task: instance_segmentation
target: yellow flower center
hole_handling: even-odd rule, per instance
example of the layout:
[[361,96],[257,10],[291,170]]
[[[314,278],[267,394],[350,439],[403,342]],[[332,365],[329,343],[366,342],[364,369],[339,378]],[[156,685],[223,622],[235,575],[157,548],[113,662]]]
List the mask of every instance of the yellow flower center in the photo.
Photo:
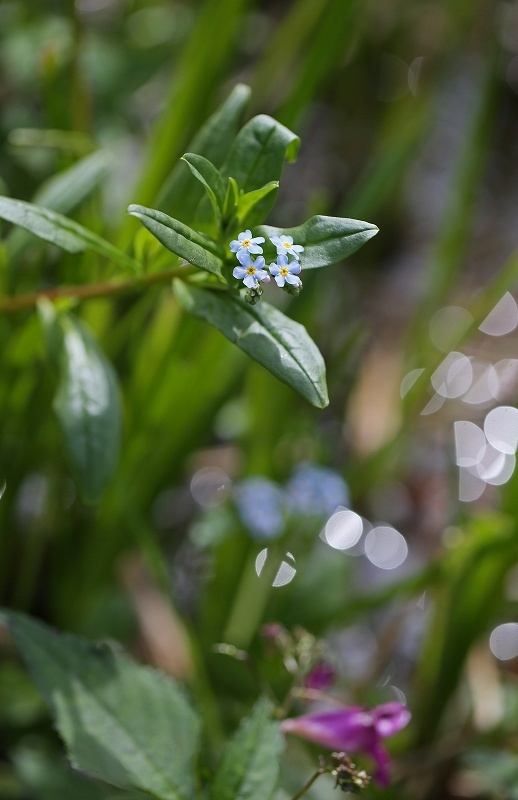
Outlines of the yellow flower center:
[[254,275],[256,270],[254,266],[249,266],[246,268],[246,272],[250,275]]
[[281,267],[280,270],[280,274],[284,277],[286,277],[289,273],[289,271],[287,267]]
[[251,240],[250,239],[246,239],[242,241],[241,245],[246,248],[246,247],[250,246],[251,242]]
[[283,242],[284,247],[289,249],[290,248],[292,247],[291,243],[287,242]]

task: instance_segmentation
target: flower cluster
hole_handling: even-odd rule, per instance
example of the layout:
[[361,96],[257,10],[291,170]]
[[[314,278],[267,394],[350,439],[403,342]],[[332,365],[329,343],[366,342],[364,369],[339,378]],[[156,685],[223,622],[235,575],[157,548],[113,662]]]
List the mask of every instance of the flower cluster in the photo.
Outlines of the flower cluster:
[[302,280],[298,277],[301,270],[300,255],[305,247],[293,243],[293,237],[285,235],[269,237],[277,252],[277,260],[266,268],[261,244],[265,242],[265,237],[253,237],[250,229],[239,234],[237,239],[230,242],[230,251],[236,255],[239,265],[234,268],[233,275],[237,280],[242,280],[244,285],[248,290],[245,299],[252,304],[257,303],[263,292],[261,284],[269,282],[272,275],[277,285],[292,294],[298,294],[302,286]]

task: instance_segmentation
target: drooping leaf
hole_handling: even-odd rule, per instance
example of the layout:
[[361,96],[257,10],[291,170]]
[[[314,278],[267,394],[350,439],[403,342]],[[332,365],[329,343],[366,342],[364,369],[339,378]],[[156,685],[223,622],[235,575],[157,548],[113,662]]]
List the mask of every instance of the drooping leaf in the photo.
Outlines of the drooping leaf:
[[278,778],[280,757],[283,750],[283,740],[279,730],[278,723],[272,720],[270,706],[265,702],[259,701],[254,708],[250,717],[245,719],[224,752],[222,760],[211,787],[210,800],[270,800],[275,790]]
[[345,218],[318,215],[311,218],[301,225],[293,228],[280,228],[269,226],[259,226],[254,230],[254,235],[261,235],[265,237],[267,244],[270,236],[288,235],[293,237],[295,244],[302,245],[305,249],[301,256],[301,263],[304,269],[317,268],[337,263],[353,253],[370,239],[377,234],[378,230],[377,226],[367,222]]
[[30,203],[6,197],[0,195],[0,218],[19,226],[29,231],[40,238],[53,244],[71,253],[78,253],[88,249],[95,251],[118,264],[123,268],[138,272],[140,268],[138,263],[107,241],[70,219],[52,210]]
[[47,318],[46,327],[46,338],[51,350],[50,354],[55,360],[58,347],[60,378],[53,405],[61,427],[67,452],[76,476],[82,498],[86,503],[97,503],[117,464],[121,437],[121,411],[119,389],[113,368],[100,349],[94,338],[80,322],[71,315],[61,314],[53,322]]
[[57,728],[67,747],[72,764],[119,788],[146,792],[161,800],[190,800],[195,794],[193,760],[197,751],[199,738],[199,721],[180,688],[170,679],[151,669],[137,664],[116,648],[68,635],[60,635],[41,623],[16,612],[5,612],[1,616],[7,623],[16,644],[39,690],[45,699],[54,717]]
[[[233,141],[249,100],[251,91],[249,87],[239,83],[234,88],[226,100],[207,121],[193,138],[188,147],[189,152],[204,156],[219,168],[223,162]],[[203,189],[192,181],[190,173],[185,164],[180,161],[176,164],[158,197],[157,204],[171,216],[180,216],[189,224],[193,222],[197,206],[203,195]]]
[[237,212],[237,217],[238,227],[245,228],[251,228],[264,218],[264,214],[262,211],[262,200],[271,194],[272,196],[271,200],[273,205],[276,197],[279,185],[279,181],[273,181],[260,188],[244,194],[239,198]]
[[222,278],[221,271],[223,260],[221,250],[215,242],[180,222],[159,211],[133,204],[128,207],[128,213],[138,218],[153,235],[169,250],[195,266],[217,276]]
[[187,153],[181,158],[189,167],[194,176],[200,181],[205,188],[214,212],[216,219],[220,222],[224,204],[226,191],[223,179],[217,168],[207,159],[202,156],[191,153]]
[[325,376],[325,365],[321,354],[303,326],[290,319],[277,309],[264,302],[254,306],[249,305],[238,296],[223,291],[207,290],[176,280],[174,286],[177,297],[185,310],[208,322],[222,332],[227,338],[316,407],[323,408],[329,403]]

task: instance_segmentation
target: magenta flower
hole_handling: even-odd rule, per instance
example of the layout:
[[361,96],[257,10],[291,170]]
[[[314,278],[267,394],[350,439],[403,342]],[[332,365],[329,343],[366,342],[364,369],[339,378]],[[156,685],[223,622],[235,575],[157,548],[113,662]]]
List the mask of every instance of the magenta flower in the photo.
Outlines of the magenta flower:
[[330,687],[336,678],[336,672],[330,664],[326,662],[320,662],[309,672],[304,681],[304,688],[320,691],[324,691]]
[[356,706],[313,713],[295,718],[287,719],[281,723],[281,730],[286,733],[292,733],[334,751],[355,752],[365,752],[377,763],[377,770],[374,777],[381,786],[387,786],[389,781],[389,756],[381,740],[393,735],[406,726],[411,716],[406,707],[397,702],[390,702],[376,707],[370,710]]

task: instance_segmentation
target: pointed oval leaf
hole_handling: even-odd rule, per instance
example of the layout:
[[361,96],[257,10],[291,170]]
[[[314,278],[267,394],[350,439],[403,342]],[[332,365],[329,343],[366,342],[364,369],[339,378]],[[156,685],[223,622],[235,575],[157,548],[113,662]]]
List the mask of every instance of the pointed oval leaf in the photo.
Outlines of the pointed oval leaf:
[[98,502],[107,482],[111,477],[117,464],[121,435],[121,411],[119,390],[114,370],[101,351],[94,338],[79,321],[70,315],[63,314],[56,318],[61,331],[60,379],[53,406],[63,432],[66,448],[77,479],[82,499],[89,504]]
[[277,309],[264,302],[254,306],[249,305],[238,296],[225,291],[206,290],[186,283],[177,279],[174,283],[175,292],[182,306],[193,315],[205,320],[222,332],[227,338],[316,407],[323,408],[328,404],[328,398],[325,374],[325,365],[321,354],[303,326],[290,319]]
[[[290,130],[274,119],[266,115],[258,115],[247,122],[239,132],[221,170],[223,176],[232,176],[237,182],[241,190],[246,193],[259,189],[268,183],[280,180],[285,160],[294,161],[300,145],[300,139]],[[272,192],[264,197],[255,207],[255,219],[263,221],[274,203],[276,195]]]
[[272,719],[270,704],[260,700],[254,708],[250,717],[245,719],[232,739],[227,746],[211,787],[210,800],[270,800],[275,790],[279,774],[280,760],[283,749],[283,739],[279,731],[279,724]]
[[311,218],[301,225],[293,228],[279,228],[265,225],[255,228],[254,235],[264,235],[267,244],[270,236],[292,235],[295,244],[302,245],[305,249],[301,256],[301,263],[304,269],[318,268],[338,263],[357,250],[370,239],[377,234],[379,230],[377,226],[367,222],[345,218],[318,215]]
[[136,272],[140,271],[140,265],[135,261],[110,243],[72,220],[55,211],[30,203],[6,197],[0,195],[0,218],[26,229],[35,235],[71,253],[82,252],[87,249],[91,249],[113,261],[122,267]]
[[180,222],[157,210],[144,207],[133,203],[128,209],[128,213],[138,218],[153,235],[169,250],[195,266],[217,276],[222,278],[221,271],[223,260],[221,252],[217,244]]
[[97,644],[75,636],[57,634],[45,625],[21,614],[6,611],[1,617],[6,620],[14,640],[39,690],[49,706],[74,765],[119,788],[144,791],[161,800],[191,800],[195,795],[193,760],[198,748],[199,736],[199,722],[182,691],[172,680],[149,668],[136,664],[120,651],[105,644]]
[[239,227],[246,228],[250,228],[257,224],[264,218],[261,201],[269,195],[271,195],[270,202],[274,204],[279,186],[279,181],[273,181],[258,189],[244,194],[239,198],[237,212],[237,220]]
[[[234,139],[250,97],[251,91],[249,87],[243,84],[237,84],[226,100],[207,121],[193,138],[188,147],[189,152],[201,155],[208,159],[219,168],[226,156]],[[185,165],[181,161],[176,164],[158,197],[157,203],[172,216],[180,216],[189,223],[193,222],[198,204],[203,195],[203,189],[193,182]]]
[[207,159],[202,156],[191,153],[187,153],[181,158],[189,167],[194,176],[200,181],[205,188],[214,212],[216,220],[220,221],[222,215],[226,192],[223,179],[217,168]]

